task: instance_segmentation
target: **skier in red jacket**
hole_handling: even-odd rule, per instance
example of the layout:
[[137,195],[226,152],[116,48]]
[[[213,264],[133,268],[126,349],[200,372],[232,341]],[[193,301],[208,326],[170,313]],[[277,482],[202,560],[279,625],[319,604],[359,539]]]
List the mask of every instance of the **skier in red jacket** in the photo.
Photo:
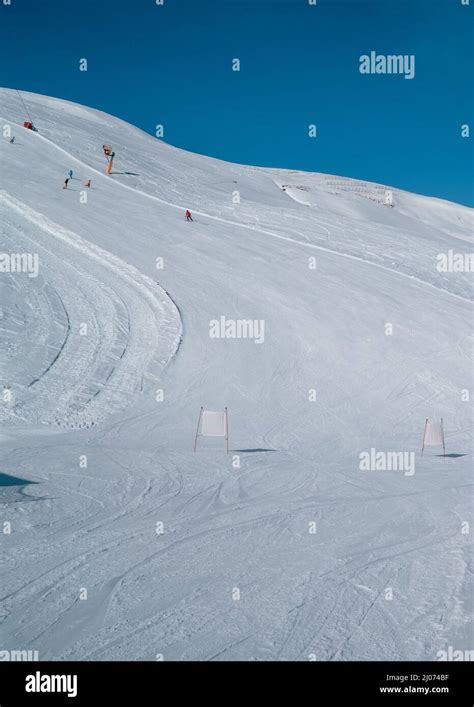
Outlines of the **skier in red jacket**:
[[189,210],[186,210],[185,215],[187,221],[193,221],[191,213]]

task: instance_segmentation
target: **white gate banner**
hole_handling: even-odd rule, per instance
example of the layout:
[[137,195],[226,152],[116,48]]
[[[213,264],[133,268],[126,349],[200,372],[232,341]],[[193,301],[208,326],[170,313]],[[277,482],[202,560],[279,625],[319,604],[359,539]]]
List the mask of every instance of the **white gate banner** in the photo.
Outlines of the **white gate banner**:
[[201,436],[208,436],[225,437],[227,432],[226,417],[225,411],[202,411],[201,428]]
[[427,422],[424,441],[425,446],[430,445],[443,445],[443,432],[442,425],[438,423],[431,423]]

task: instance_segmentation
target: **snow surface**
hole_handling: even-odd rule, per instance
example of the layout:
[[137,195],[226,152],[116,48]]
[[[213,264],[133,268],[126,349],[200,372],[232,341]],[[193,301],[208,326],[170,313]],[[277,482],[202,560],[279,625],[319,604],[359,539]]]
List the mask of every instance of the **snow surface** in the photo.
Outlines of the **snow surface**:
[[[0,253],[38,253],[39,275],[0,273],[0,383],[14,398],[2,397],[0,472],[15,480],[0,487],[2,523],[11,522],[11,534],[1,534],[3,565],[0,649],[38,649],[40,659],[235,660],[435,660],[440,649],[472,649],[472,543],[463,523],[472,522],[471,447],[472,408],[463,391],[472,389],[472,272],[440,273],[435,266],[438,253],[468,253],[472,246],[472,209],[394,189],[394,208],[382,204],[386,186],[325,175],[235,165],[176,149],[107,114],[50,97],[24,94],[39,134],[19,127],[25,117],[16,91],[1,89],[0,126],[12,125],[16,143],[0,138]],[[230,455],[224,455],[222,440],[199,438],[197,454],[192,451],[200,405],[213,411],[229,406]],[[410,476],[401,471],[359,471],[359,454],[371,450],[416,452],[416,472]],[[209,321],[220,318],[265,320],[265,341],[209,338]],[[440,448],[420,449],[425,418],[436,421],[443,417],[448,453],[465,456],[442,457]],[[105,176],[104,142],[117,151],[112,176]],[[84,180],[93,179],[86,204],[81,202]],[[68,191],[61,188],[69,168],[75,172]],[[194,223],[184,221],[184,209],[193,211]]]

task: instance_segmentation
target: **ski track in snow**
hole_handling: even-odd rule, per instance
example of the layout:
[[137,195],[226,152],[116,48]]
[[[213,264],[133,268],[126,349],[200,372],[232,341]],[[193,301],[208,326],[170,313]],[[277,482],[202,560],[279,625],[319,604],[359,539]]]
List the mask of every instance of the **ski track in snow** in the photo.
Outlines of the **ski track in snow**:
[[[47,235],[78,251],[87,264],[81,268],[77,264],[77,256],[68,259],[71,278],[68,284],[60,283],[55,289],[67,320],[67,330],[63,342],[45,369],[25,386],[29,389],[35,386],[32,398],[29,394],[27,402],[19,398],[7,413],[23,420],[29,419],[28,407],[33,407],[37,413],[37,396],[42,398],[42,404],[47,410],[40,417],[41,422],[51,422],[51,415],[57,424],[72,427],[90,427],[112,411],[126,407],[132,397],[138,381],[145,375],[157,375],[160,368],[166,366],[177,350],[181,336],[181,320],[177,309],[161,287],[127,263],[55,224],[5,192],[0,190],[0,207],[7,207],[37,228],[41,236]],[[108,269],[122,284],[122,294],[93,278],[88,272],[87,262],[91,258],[104,269]],[[29,243],[26,252],[41,250],[57,267],[58,256],[41,241],[27,237],[23,230],[22,238]],[[81,340],[77,335],[81,324],[90,322],[91,317],[95,320],[96,326],[92,336],[84,335],[88,351],[81,353]],[[77,286],[74,295],[91,311],[78,315],[70,290],[74,282]],[[98,322],[100,307],[109,309],[108,321]],[[59,386],[61,391],[61,406],[55,409],[52,400],[58,396]],[[71,341],[71,318],[75,316],[75,338]],[[109,328],[109,335],[103,342],[97,337]],[[134,311],[133,336],[131,330],[130,308]],[[153,357],[155,366],[154,372],[148,370]],[[137,303],[138,294],[140,303],[148,302],[148,309]],[[60,294],[61,290],[68,301],[67,307]],[[124,290],[130,299],[128,303],[123,299]],[[81,288],[84,280],[88,288]]]
[[[333,189],[327,176],[248,168],[187,154],[164,145],[109,116],[65,102],[29,95],[33,113],[61,145],[39,134],[22,134],[14,151],[1,142],[5,178],[0,185],[1,249],[5,252],[38,252],[41,265],[38,279],[2,274],[1,380],[15,392],[14,401],[0,408],[3,471],[25,480],[25,485],[0,487],[1,514],[12,523],[12,535],[2,537],[6,569],[0,609],[3,648],[38,649],[42,660],[155,660],[158,653],[175,660],[433,660],[445,645],[470,648],[471,542],[459,529],[470,514],[470,410],[459,394],[472,383],[469,334],[471,292],[467,276],[441,278],[432,267],[436,253],[465,238],[463,207],[400,193],[393,211],[350,192],[360,186],[349,180]],[[398,472],[361,473],[357,468],[359,451],[372,447],[418,451],[423,418],[445,416],[449,449],[467,455],[456,460],[417,455],[414,477]],[[219,406],[230,404],[231,456],[201,445],[195,455],[191,451],[199,405]],[[262,347],[248,341],[208,341],[207,322],[218,315],[265,318],[268,339]],[[106,140],[119,147],[119,157],[137,174],[145,162],[151,171],[131,185],[106,176],[61,146],[72,141],[77,154],[88,155]],[[71,165],[81,175],[95,175],[88,205],[78,207],[74,194],[51,187]],[[204,205],[191,229],[169,211],[184,211],[188,198]],[[14,92],[0,90],[1,115],[16,116]],[[294,187],[304,186],[304,205],[280,189],[290,173]],[[317,273],[309,277],[304,252],[321,252]],[[24,141],[28,145],[32,175],[19,168]],[[239,209],[227,206],[236,183],[244,194]],[[152,278],[156,256],[165,257],[159,285]],[[317,388],[317,404],[308,404],[308,389]],[[385,322],[394,322],[395,336],[385,337]],[[150,193],[155,180],[167,198]],[[154,400],[157,386],[166,392],[162,403]],[[81,323],[88,323],[87,337],[78,334]],[[234,453],[240,456],[241,468],[231,466]],[[264,238],[242,239],[243,230]]]

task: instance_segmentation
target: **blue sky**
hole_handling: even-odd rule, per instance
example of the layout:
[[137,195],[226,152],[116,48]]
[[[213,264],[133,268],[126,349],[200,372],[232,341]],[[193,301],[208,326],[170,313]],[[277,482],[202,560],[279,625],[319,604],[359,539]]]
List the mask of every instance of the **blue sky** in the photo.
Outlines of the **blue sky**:
[[[325,172],[376,181],[474,206],[472,139],[461,138],[461,125],[472,121],[473,99],[472,5],[462,6],[462,0],[318,0],[314,7],[306,0],[165,0],[161,7],[152,0],[13,0],[9,7],[0,0],[0,85],[42,93],[79,102],[112,113],[154,134],[155,124],[165,124],[165,141],[185,149],[241,163]],[[409,81],[400,75],[361,75],[358,57],[373,50],[380,54],[415,55],[415,78]],[[308,138],[308,124],[317,124],[317,138]],[[79,72],[79,59],[88,59],[88,72]],[[232,71],[231,61],[240,58],[241,72]]]

